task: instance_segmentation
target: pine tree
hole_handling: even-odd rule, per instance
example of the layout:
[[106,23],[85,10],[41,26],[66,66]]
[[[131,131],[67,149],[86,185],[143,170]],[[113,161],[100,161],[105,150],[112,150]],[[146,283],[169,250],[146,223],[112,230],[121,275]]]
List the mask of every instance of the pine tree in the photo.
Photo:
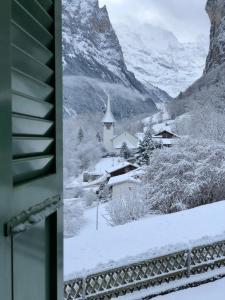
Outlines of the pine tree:
[[84,134],[82,128],[80,128],[78,132],[78,136],[77,136],[79,144],[83,141],[84,137]]
[[138,164],[141,165],[149,165],[150,163],[150,159],[152,151],[159,147],[158,146],[152,139],[152,135],[150,130],[147,130],[145,133],[144,138],[139,144],[138,149],[136,155],[136,159]]
[[128,159],[129,158],[131,154],[129,149],[125,141],[122,145],[120,152],[120,156],[124,158],[124,159]]

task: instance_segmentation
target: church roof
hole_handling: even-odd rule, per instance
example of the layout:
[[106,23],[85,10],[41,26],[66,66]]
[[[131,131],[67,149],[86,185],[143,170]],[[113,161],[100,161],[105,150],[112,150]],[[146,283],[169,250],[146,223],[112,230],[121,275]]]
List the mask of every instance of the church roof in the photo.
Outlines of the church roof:
[[107,109],[103,118],[101,122],[104,123],[115,123],[116,121],[111,111],[111,107],[110,98],[108,97]]

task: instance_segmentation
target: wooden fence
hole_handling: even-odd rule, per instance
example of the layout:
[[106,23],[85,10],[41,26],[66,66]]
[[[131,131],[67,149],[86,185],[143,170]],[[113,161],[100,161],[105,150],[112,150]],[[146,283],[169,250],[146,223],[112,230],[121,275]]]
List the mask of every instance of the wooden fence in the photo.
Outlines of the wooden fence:
[[66,282],[64,288],[64,300],[76,300],[80,299],[85,300],[105,300],[139,290],[144,289],[172,281],[213,270],[225,266],[225,241],[220,241],[211,244],[203,245],[186,250],[155,258],[121,267],[90,275],[84,278],[79,278]]

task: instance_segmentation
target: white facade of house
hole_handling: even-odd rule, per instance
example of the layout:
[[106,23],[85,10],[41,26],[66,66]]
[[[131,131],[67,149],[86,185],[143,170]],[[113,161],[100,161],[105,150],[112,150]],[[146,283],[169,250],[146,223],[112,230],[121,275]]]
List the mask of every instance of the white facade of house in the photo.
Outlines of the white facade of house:
[[137,137],[134,136],[127,132],[123,132],[123,133],[113,138],[113,147],[116,152],[119,152],[122,147],[123,143],[126,143],[128,147],[130,150],[134,150],[138,148],[139,141]]
[[137,195],[137,191],[141,183],[141,178],[145,172],[141,169],[136,169],[138,170],[134,170],[122,175],[114,177],[111,177],[108,183],[108,184],[112,189],[112,200],[125,199],[123,198],[130,199]]
[[125,182],[121,182],[112,186],[112,200],[124,199],[125,196],[127,200],[128,199],[134,196],[136,190],[139,184],[138,182],[134,181],[123,181]]

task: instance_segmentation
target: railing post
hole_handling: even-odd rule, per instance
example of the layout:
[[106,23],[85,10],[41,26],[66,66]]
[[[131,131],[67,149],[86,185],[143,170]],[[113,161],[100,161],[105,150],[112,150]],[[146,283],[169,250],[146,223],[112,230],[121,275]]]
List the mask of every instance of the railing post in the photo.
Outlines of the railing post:
[[86,278],[85,276],[82,280],[82,300],[85,300],[86,298]]
[[189,249],[187,255],[187,277],[190,277],[191,273],[191,259],[192,249]]

